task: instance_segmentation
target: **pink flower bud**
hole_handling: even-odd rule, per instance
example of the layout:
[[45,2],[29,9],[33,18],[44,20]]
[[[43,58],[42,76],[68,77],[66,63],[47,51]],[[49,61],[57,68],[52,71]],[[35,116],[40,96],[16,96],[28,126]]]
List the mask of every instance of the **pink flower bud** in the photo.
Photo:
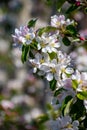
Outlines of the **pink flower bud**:
[[76,6],[80,6],[81,2],[80,1],[76,1],[76,4],[75,2]]
[[80,40],[83,41],[86,39],[84,37],[80,37]]

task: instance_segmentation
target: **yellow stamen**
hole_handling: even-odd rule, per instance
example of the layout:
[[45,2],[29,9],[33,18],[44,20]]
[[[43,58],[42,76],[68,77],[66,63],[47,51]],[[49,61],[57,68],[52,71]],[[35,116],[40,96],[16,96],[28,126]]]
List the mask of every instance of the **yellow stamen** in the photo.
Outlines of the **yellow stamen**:
[[59,21],[55,24],[58,26],[60,26],[60,22]]
[[51,43],[51,46],[54,47],[54,43]]
[[29,40],[30,39],[30,35],[26,35],[25,38]]
[[44,59],[42,59],[41,58],[40,63],[44,63]]
[[51,68],[51,71],[52,73],[56,73],[56,69],[55,68]]

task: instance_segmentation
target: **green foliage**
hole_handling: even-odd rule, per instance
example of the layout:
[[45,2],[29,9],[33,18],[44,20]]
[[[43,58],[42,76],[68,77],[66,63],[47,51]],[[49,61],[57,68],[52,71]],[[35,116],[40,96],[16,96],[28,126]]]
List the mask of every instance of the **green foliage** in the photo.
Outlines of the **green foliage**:
[[53,106],[51,104],[47,103],[46,106],[49,111],[52,111],[53,110]]
[[65,36],[62,40],[65,46],[69,46],[71,43],[71,41]]
[[68,9],[66,12],[68,14],[69,14],[79,8],[80,7],[74,4],[72,4]]
[[52,5],[53,1],[51,0],[46,0],[46,4],[50,6]]
[[56,58],[57,54],[54,52],[50,53],[49,54],[51,60],[55,58]]
[[33,27],[35,26],[37,19],[33,19],[29,21],[27,25],[28,28]]
[[76,80],[72,80],[72,86],[76,91],[76,89],[78,86],[78,84]]
[[66,1],[67,0],[58,0],[56,4],[57,4],[57,9],[60,9],[62,6]]
[[[80,41],[78,37],[78,35],[77,31],[75,27],[75,25],[71,24],[67,26],[65,32],[64,33],[65,35],[62,40],[64,44],[64,45],[69,46],[72,42],[79,41]],[[70,41],[69,37],[70,38],[73,37],[71,38],[74,38]]]
[[87,91],[81,91],[83,92],[78,92],[77,95],[78,98],[82,100],[87,100]]
[[51,26],[47,26],[47,27],[40,28],[38,31],[38,35],[40,36],[45,32],[50,33],[48,32],[53,32],[57,30],[57,28]]
[[71,101],[70,99],[66,105],[66,106],[64,110],[64,115],[68,115],[70,113],[71,107],[73,104],[73,99],[71,99]]
[[37,119],[39,124],[40,123],[43,123],[47,121],[48,119],[49,121],[49,118],[47,114],[42,114],[44,115],[40,115]]
[[55,111],[54,107],[52,107],[54,106],[48,103],[46,106],[47,106],[48,114],[49,120],[50,118],[50,117],[55,120],[58,116],[60,114],[60,110],[59,109]]
[[85,11],[87,14],[87,8],[86,6]]
[[83,105],[83,100],[81,100],[77,98],[75,102],[74,100],[74,103],[71,108],[70,113],[72,115],[73,119],[77,119],[78,121],[79,118],[84,116],[85,112],[84,103]]
[[23,45],[22,48],[22,54],[21,59],[23,63],[26,62],[29,50],[29,46],[27,45]]
[[53,92],[55,90],[57,81],[54,79],[48,83],[50,83],[50,88]]
[[61,11],[61,9],[65,3],[66,2],[68,2],[70,5],[68,9],[67,9],[65,13],[68,14],[70,14],[81,9],[84,9],[85,13],[87,13],[87,2],[86,1],[82,2],[78,1],[80,2],[79,5],[75,2],[79,2],[75,0],[45,0],[46,4],[50,6],[56,5],[55,6],[56,10]]
[[50,6],[55,5],[56,9],[60,10],[62,6],[66,1],[67,0],[46,0],[46,3]]
[[54,96],[56,97],[57,96],[63,91],[67,91],[67,90],[63,88],[60,88],[54,92]]
[[66,28],[66,32],[70,34],[72,36],[77,36],[77,32],[76,28],[72,25],[68,25]]
[[67,114],[70,110],[69,106],[70,108],[72,101],[72,96],[70,95],[68,96],[64,99],[64,100],[62,104],[61,110],[63,115]]

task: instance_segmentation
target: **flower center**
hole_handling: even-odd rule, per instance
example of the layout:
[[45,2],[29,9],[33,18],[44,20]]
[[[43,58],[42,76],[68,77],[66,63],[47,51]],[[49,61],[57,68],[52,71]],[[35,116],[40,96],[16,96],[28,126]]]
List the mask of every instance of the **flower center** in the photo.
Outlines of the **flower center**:
[[59,21],[55,23],[57,24],[55,25],[60,26],[60,22]]
[[30,35],[28,33],[26,36],[25,34],[25,37],[28,41],[30,39]]
[[40,62],[41,64],[44,63],[44,59],[41,59]]
[[45,46],[45,45],[42,41],[41,46],[43,49]]
[[54,43],[51,43],[51,47],[54,47]]
[[55,68],[51,68],[51,71],[52,73],[56,73],[56,69]]

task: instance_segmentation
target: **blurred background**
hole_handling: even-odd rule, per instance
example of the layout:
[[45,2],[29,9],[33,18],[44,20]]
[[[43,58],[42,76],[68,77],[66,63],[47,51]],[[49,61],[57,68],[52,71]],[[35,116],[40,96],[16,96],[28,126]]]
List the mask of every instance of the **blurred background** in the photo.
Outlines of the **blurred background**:
[[36,126],[34,122],[35,118],[36,118],[45,111],[45,95],[46,91],[44,88],[46,84],[43,83],[45,82],[35,77],[32,73],[32,67],[27,64],[28,63],[23,64],[21,61],[21,50],[18,48],[13,47],[12,35],[14,32],[15,28],[19,27],[23,25],[27,25],[28,21],[32,19],[33,18],[38,18],[38,22],[37,23],[36,28],[46,26],[49,20],[51,10],[47,5],[46,7],[45,3],[40,0],[0,0],[0,130],[37,130],[39,126]]
[[[54,3],[50,6],[48,6],[45,2],[45,0],[0,0],[0,130],[39,130],[38,127],[35,122],[35,118],[46,111],[45,104],[49,98],[49,94],[47,91],[46,86],[48,86],[46,81],[43,81],[39,79],[32,74],[32,67],[27,63],[23,64],[21,61],[21,50],[18,48],[13,47],[12,35],[14,32],[15,28],[19,27],[22,25],[26,25],[28,21],[32,19],[33,18],[38,18],[38,21],[36,25],[36,28],[43,27],[49,24],[50,18],[51,15],[58,14],[55,8],[55,4]],[[75,44],[73,49],[73,47],[69,48],[66,47],[66,51],[69,52],[67,53],[72,52],[71,55],[72,57],[76,62],[78,69],[82,71],[87,71],[87,46],[83,47],[83,45],[80,45],[78,49],[77,48]],[[77,28],[81,35],[87,38],[87,24],[83,24],[87,22],[87,15],[81,10],[77,12],[75,12],[72,16],[72,13],[70,17],[73,18],[79,23]],[[67,4],[67,2],[63,8],[63,14]],[[63,47],[65,50],[65,46]]]

